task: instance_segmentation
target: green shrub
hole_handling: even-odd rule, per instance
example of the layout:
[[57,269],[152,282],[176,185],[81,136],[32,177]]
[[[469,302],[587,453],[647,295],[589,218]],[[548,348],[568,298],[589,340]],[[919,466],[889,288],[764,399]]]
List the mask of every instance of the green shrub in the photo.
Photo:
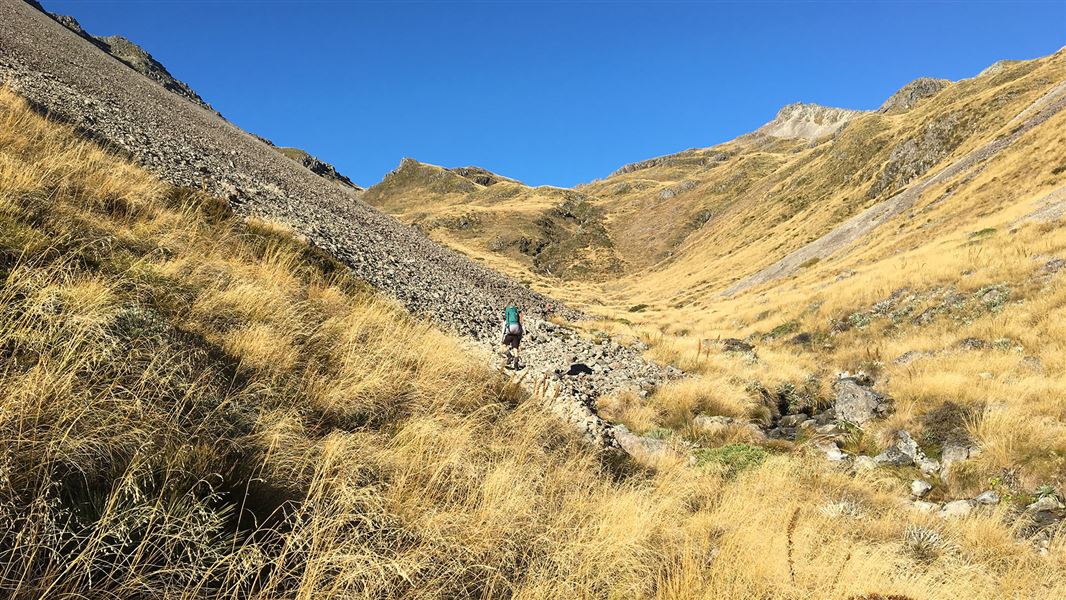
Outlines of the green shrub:
[[723,468],[727,477],[733,477],[743,471],[759,466],[769,457],[770,453],[762,447],[743,443],[737,443],[714,448],[702,449],[695,452],[697,466]]
[[630,307],[627,312],[642,312],[650,306],[647,304],[642,303]]

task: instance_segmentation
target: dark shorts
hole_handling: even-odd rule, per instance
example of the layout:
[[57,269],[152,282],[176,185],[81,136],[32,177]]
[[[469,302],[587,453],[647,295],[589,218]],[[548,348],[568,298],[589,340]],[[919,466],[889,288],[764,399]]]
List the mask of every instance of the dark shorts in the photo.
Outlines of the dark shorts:
[[502,342],[503,345],[514,349],[518,349],[522,338],[522,333],[513,334],[509,333],[504,335]]

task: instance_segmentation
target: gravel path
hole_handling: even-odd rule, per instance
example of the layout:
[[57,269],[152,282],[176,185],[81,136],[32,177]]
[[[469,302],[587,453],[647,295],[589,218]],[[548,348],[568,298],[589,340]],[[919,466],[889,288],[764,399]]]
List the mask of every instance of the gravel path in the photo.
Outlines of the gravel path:
[[[573,320],[583,315],[437,244],[411,228],[361,202],[357,195],[317,176],[214,113],[168,90],[116,60],[23,0],[0,0],[0,79],[49,115],[70,122],[101,142],[130,154],[134,160],[174,185],[201,187],[229,199],[239,213],[285,223],[350,266],[359,277],[402,302],[411,312],[470,339],[486,351],[498,342],[502,306],[512,300],[529,309],[529,372],[523,382],[548,388],[551,408],[583,428],[597,443],[615,446],[612,430],[590,408],[596,397],[626,388],[654,387],[668,378],[668,372],[642,359],[640,352],[612,343],[595,343],[579,338],[570,331],[543,321],[538,311],[547,309]],[[591,373],[568,376],[576,363],[589,365]]]

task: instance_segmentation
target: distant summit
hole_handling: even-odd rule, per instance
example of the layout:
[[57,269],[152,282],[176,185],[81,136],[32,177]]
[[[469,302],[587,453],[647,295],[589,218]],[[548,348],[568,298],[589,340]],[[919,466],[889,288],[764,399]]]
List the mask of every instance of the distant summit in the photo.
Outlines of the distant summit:
[[814,140],[835,132],[847,122],[857,116],[862,115],[867,111],[830,107],[808,103],[793,103],[782,108],[774,119],[752,133],[777,138]]

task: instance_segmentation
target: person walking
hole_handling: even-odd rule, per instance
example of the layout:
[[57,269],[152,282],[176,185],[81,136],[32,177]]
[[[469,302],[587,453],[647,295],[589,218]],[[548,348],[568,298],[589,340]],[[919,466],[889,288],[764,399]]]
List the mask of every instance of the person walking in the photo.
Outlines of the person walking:
[[504,318],[502,348],[502,353],[506,359],[505,367],[517,370],[521,368],[519,357],[519,350],[521,341],[524,334],[524,316],[515,302],[504,307]]

